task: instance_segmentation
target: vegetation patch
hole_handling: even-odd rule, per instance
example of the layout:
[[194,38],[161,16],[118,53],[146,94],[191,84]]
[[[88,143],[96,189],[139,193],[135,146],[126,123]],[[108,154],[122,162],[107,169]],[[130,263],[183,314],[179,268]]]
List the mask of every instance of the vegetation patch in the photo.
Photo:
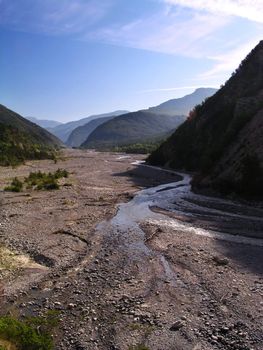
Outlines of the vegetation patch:
[[45,173],[40,171],[36,172],[31,172],[28,177],[24,178],[24,183],[19,180],[16,178],[14,178],[9,186],[5,187],[4,191],[21,192],[22,190],[25,185],[27,189],[40,190],[54,190],[59,189],[59,185],[58,180],[62,178],[67,178],[69,175],[68,171],[64,169],[58,169],[57,171],[53,173],[49,172],[50,173]]
[[9,186],[5,187],[4,191],[17,192],[21,192],[23,189],[23,182],[21,182],[16,176],[11,182]]
[[116,152],[126,153],[137,154],[147,154],[151,153],[157,149],[161,144],[164,140],[162,140],[162,141],[138,143],[130,144],[129,145],[117,146],[111,149],[111,151]]
[[5,350],[9,349],[26,350],[50,350],[54,349],[53,341],[51,336],[51,332],[58,324],[58,313],[55,311],[49,311],[45,317],[38,317],[26,318],[25,321],[21,321],[15,318],[8,316],[0,317],[0,349]]

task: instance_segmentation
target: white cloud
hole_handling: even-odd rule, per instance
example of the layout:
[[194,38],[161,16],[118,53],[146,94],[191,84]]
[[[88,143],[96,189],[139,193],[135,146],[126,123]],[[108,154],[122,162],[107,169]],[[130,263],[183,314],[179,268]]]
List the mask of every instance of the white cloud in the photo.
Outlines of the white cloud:
[[195,9],[199,10],[203,10],[211,13],[222,14],[231,16],[235,16],[245,18],[257,22],[263,23],[263,0],[162,0],[166,3],[172,5],[178,5]]

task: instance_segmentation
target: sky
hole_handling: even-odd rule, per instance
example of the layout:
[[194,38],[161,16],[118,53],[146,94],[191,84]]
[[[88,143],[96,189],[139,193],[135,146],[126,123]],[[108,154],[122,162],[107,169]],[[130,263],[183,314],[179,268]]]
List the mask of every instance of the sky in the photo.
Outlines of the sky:
[[190,93],[199,87],[218,87],[226,81],[242,60],[263,37],[263,0],[88,0],[0,0],[0,68],[1,72],[0,89],[0,103],[24,116],[31,116],[41,119],[51,119],[63,122],[79,119],[90,115],[120,110],[134,111],[156,105],[169,99],[183,96]]

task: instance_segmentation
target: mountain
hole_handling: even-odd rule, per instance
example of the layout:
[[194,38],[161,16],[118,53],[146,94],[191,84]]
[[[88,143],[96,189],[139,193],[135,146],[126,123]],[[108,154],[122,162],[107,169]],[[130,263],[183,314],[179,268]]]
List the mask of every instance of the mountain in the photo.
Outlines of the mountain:
[[84,125],[78,127],[72,131],[66,143],[68,146],[73,147],[77,147],[81,146],[93,131],[100,125],[104,123],[109,120],[113,119],[116,116],[110,116],[108,117],[103,117],[96,119],[91,120],[91,121]]
[[194,171],[196,174],[193,180],[193,186],[197,188],[210,188],[218,190],[224,193],[235,192],[241,195],[252,196],[263,198],[263,41],[261,41],[246,58],[232,76],[218,92],[204,103],[196,107],[186,122],[179,127],[172,136],[155,151],[151,155],[148,160],[149,164],[167,166],[188,171]]
[[0,165],[7,165],[19,163],[27,159],[40,159],[52,156],[52,152],[62,146],[62,144],[56,137],[45,130],[2,105],[0,105]]
[[82,126],[86,124],[92,120],[104,117],[121,115],[127,113],[127,111],[121,111],[115,111],[114,112],[97,115],[92,115],[88,117],[79,120],[66,123],[57,126],[53,128],[51,128],[47,129],[61,140],[66,143],[68,139],[69,136],[74,129],[80,126]]
[[109,149],[118,146],[125,145],[153,140],[158,140],[165,137],[173,130],[185,120],[186,116],[181,116],[173,117],[165,115],[158,115],[145,111],[138,111],[119,116],[104,123],[96,128],[82,145],[83,149],[84,148]]
[[[165,102],[158,106],[149,108],[148,110],[143,110],[126,114],[124,119],[123,116],[116,117],[110,121],[105,122],[92,132],[82,146],[84,147],[102,149],[107,149],[126,146],[129,146],[136,143],[139,150],[143,144],[147,143],[154,144],[158,143],[169,136],[171,132],[175,130],[178,126],[184,122],[191,109],[197,104],[203,101],[203,100],[217,91],[216,89],[208,88],[200,88],[193,93],[182,98],[172,100]],[[146,149],[149,149],[149,145],[147,145]],[[151,148],[155,147],[151,144]]]
[[42,127],[43,128],[47,129],[49,128],[53,128],[57,126],[63,124],[57,121],[51,120],[46,120],[38,119],[34,117],[27,117],[25,118],[36,124]]
[[165,114],[173,116],[176,115],[187,115],[195,106],[214,94],[218,90],[213,88],[198,88],[192,93],[181,98],[173,99],[167,101],[155,107],[148,108],[148,112],[149,111],[156,114],[160,114],[164,115]]

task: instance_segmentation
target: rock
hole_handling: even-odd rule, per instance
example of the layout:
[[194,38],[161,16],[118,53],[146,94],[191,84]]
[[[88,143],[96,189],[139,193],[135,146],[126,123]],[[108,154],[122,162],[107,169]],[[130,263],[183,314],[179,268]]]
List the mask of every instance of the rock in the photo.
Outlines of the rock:
[[170,328],[171,331],[177,331],[184,326],[184,323],[179,320],[175,322]]
[[217,265],[221,266],[225,266],[229,264],[229,260],[226,258],[222,258],[218,256],[214,256],[213,259],[213,260]]

